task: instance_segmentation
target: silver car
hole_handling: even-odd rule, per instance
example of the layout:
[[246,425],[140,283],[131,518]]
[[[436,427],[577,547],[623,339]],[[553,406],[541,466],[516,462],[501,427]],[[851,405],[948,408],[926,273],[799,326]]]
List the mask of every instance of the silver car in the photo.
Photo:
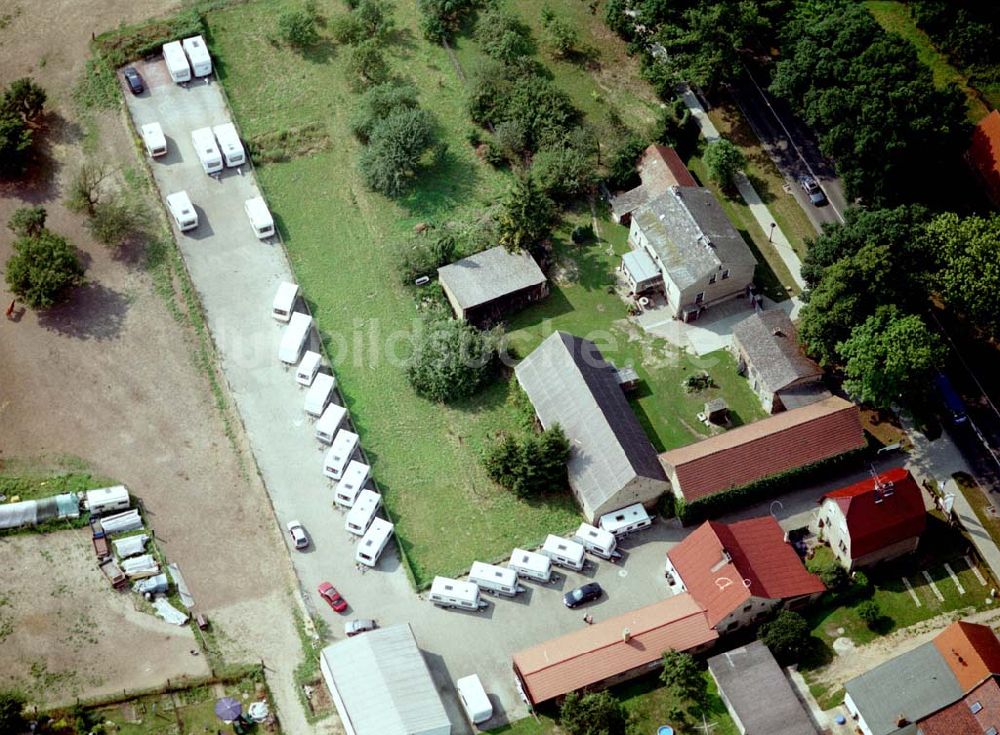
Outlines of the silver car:
[[291,537],[293,544],[296,549],[301,549],[305,548],[310,544],[309,539],[301,523],[294,519],[287,524],[287,529]]
[[374,630],[378,627],[376,621],[372,619],[354,619],[345,623],[345,636],[352,637],[361,633]]
[[815,206],[820,206],[826,203],[826,197],[823,191],[818,184],[815,179],[810,176],[804,175],[799,178],[800,186],[811,202]]

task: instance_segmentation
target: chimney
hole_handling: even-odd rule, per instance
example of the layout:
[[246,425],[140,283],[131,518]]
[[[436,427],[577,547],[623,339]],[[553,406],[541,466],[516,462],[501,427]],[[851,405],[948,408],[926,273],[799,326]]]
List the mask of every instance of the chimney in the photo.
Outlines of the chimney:
[[781,329],[779,328],[774,328],[772,331],[772,335],[776,337],[781,337],[785,336]]
[[627,643],[631,640],[630,628],[624,628],[622,632],[622,638],[623,642]]
[[903,727],[910,724],[908,718],[902,714],[897,715],[895,723],[897,727]]

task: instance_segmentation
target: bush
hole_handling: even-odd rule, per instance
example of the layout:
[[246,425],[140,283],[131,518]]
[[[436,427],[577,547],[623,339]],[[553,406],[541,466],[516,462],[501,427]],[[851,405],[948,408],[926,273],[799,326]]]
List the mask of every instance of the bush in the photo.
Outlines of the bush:
[[315,45],[319,40],[319,35],[316,17],[304,9],[292,9],[280,13],[278,20],[278,35],[288,45],[301,50]]
[[609,691],[581,695],[575,692],[567,694],[560,708],[560,725],[570,735],[624,735],[627,721],[621,705]]
[[45,224],[47,217],[47,213],[44,207],[40,206],[35,206],[31,207],[23,207],[16,209],[8,222],[8,228],[19,237],[31,236],[35,236],[41,233],[45,228]]
[[831,591],[840,591],[846,588],[849,581],[849,577],[847,571],[837,561],[832,561],[820,568],[818,573],[826,588]]
[[386,82],[389,77],[389,67],[379,46],[375,41],[366,40],[351,48],[346,65],[349,82],[355,91],[360,91],[366,88]]
[[578,43],[578,35],[576,29],[569,23],[562,19],[552,16],[547,22],[543,20],[546,44],[551,51],[552,55],[558,58],[566,58],[574,52]]
[[778,661],[783,665],[788,665],[799,662],[810,646],[811,638],[809,627],[805,619],[798,613],[787,610],[782,610],[775,619],[761,626],[759,633],[760,640],[767,646]]
[[466,398],[476,393],[495,373],[497,335],[491,332],[482,332],[462,321],[448,319],[421,323],[413,353],[406,365],[407,378],[418,395],[442,403]]
[[734,177],[740,170],[746,166],[746,160],[739,148],[726,139],[720,139],[709,144],[704,156],[704,161],[710,177],[721,187],[726,190],[731,190],[734,186]]
[[579,225],[573,228],[571,232],[571,239],[574,244],[580,245],[594,240],[595,236],[594,227],[590,224],[585,225]]
[[93,216],[95,208],[100,201],[103,185],[110,175],[110,170],[102,164],[95,164],[87,162],[79,170],[70,185],[69,194],[65,203],[68,209],[73,212]]
[[379,42],[384,42],[393,32],[395,28],[395,22],[392,16],[394,5],[388,0],[360,0],[354,9],[353,14],[358,20],[364,37]]
[[63,297],[67,289],[81,281],[84,271],[74,249],[64,237],[55,234],[48,230],[42,230],[38,235],[19,237],[13,244],[13,253],[7,262],[5,278],[8,286],[17,297],[31,308],[40,309],[51,307]]
[[0,108],[0,173],[11,175],[20,173],[23,169],[27,154],[31,147],[33,136],[32,131],[25,121],[16,113],[5,108]]
[[861,620],[865,623],[868,628],[873,630],[877,628],[884,616],[878,603],[873,600],[864,600],[856,606],[855,610]]
[[41,117],[47,97],[46,92],[29,77],[25,77],[12,82],[4,93],[3,100],[3,107],[15,113],[27,122],[35,122]]
[[421,28],[426,38],[433,43],[441,43],[450,40],[477,4],[477,0],[418,0],[418,9],[421,15]]
[[398,196],[405,192],[416,172],[420,158],[436,141],[434,120],[428,111],[417,109],[399,109],[375,125],[372,129],[368,146],[360,157],[359,167],[367,185],[373,190],[392,197]]
[[135,59],[158,53],[164,43],[206,33],[198,10],[191,9],[173,15],[165,19],[159,19],[132,26],[122,26],[98,36],[94,44],[103,58],[105,67],[110,70],[122,66]]
[[560,426],[556,425],[538,435],[529,435],[519,439],[507,434],[484,452],[483,463],[488,475],[498,484],[512,491],[520,497],[533,497],[555,490],[561,490],[566,487],[567,477],[566,465],[571,453],[569,442]]
[[117,196],[106,201],[100,202],[94,207],[93,214],[86,225],[96,240],[110,247],[120,247],[135,238],[142,236],[146,232],[147,224],[144,212],[137,206],[121,197]]
[[372,131],[378,124],[399,110],[414,109],[418,108],[417,89],[411,82],[387,81],[369,88],[358,100],[350,124],[352,133],[364,143],[368,142]]
[[401,257],[400,276],[404,285],[413,284],[416,279],[422,276],[427,276],[431,277],[436,273],[437,269],[454,261],[457,255],[457,244],[454,236],[446,233],[432,238],[422,237],[420,241],[407,247],[402,253]]
[[510,62],[520,57],[530,55],[533,51],[529,29],[513,14],[501,6],[492,6],[482,11],[476,24],[475,37],[485,54],[501,62]]
[[0,733],[21,733],[27,729],[27,723],[23,715],[23,711],[26,704],[26,698],[21,692],[13,690],[0,691]]
[[587,151],[575,147],[565,146],[558,148],[547,148],[538,152],[533,160],[532,171],[542,189],[553,199],[565,201],[588,194],[592,191],[597,182],[595,160]]

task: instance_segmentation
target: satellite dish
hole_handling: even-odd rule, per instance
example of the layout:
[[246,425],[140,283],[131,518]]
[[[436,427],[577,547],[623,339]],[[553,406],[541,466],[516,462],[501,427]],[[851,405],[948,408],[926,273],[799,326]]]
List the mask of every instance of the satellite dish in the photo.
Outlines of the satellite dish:
[[715,583],[720,591],[725,589],[733,584],[732,580],[726,577],[720,577],[715,580]]
[[[776,512],[783,510],[783,503],[779,500],[775,500],[770,503],[769,509],[769,513],[771,516],[776,518]],[[777,511],[775,507],[775,506],[777,506]]]

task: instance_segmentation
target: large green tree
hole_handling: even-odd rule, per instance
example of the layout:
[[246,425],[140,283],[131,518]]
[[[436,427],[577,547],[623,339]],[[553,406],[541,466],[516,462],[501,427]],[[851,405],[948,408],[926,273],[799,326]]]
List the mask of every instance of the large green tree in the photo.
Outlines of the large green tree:
[[554,204],[538,185],[529,173],[518,177],[503,199],[497,218],[497,225],[500,244],[510,251],[526,250],[532,252],[550,235],[556,216]]
[[372,189],[391,197],[399,196],[404,193],[415,176],[422,156],[436,141],[434,120],[430,113],[421,109],[399,109],[373,126],[369,139],[369,144],[359,158],[359,167],[367,185]]
[[581,694],[572,692],[566,696],[560,708],[560,725],[570,735],[624,735],[626,728],[626,718],[622,706],[609,691]]
[[81,281],[84,271],[73,246],[63,237],[43,228],[38,234],[19,237],[13,244],[13,253],[7,261],[5,279],[12,292],[31,308],[40,309],[51,307],[63,297],[69,287]]
[[19,115],[27,122],[36,122],[42,115],[47,97],[46,91],[29,77],[24,77],[11,82],[4,94],[2,103],[4,107]]
[[22,171],[27,154],[31,147],[33,136],[32,130],[20,115],[6,107],[0,106],[0,174],[16,174]]
[[475,28],[475,36],[483,51],[489,56],[501,62],[508,63],[520,57],[529,55],[534,51],[529,28],[513,13],[501,5],[489,5],[480,12]]
[[799,662],[808,650],[811,643],[811,636],[808,622],[797,612],[786,610],[781,610],[775,619],[761,626],[759,630],[760,640],[767,646],[778,661],[784,665],[788,665]]
[[0,732],[15,734],[24,732],[27,728],[27,723],[23,715],[23,711],[26,703],[26,698],[21,692],[12,690],[2,690],[0,694]]
[[568,440],[560,426],[556,425],[538,435],[531,434],[520,438],[508,433],[487,449],[483,457],[483,464],[492,480],[521,497],[533,497],[546,493],[563,490],[567,483],[566,465],[569,459],[571,450]]
[[710,176],[720,187],[731,192],[735,187],[735,175],[746,166],[746,160],[741,150],[729,140],[720,139],[709,144],[704,155],[704,161]]
[[960,218],[956,214],[948,213],[937,216],[927,228],[932,250],[941,255],[942,266],[935,279],[940,293],[950,308],[964,315],[992,337],[1000,337],[1000,215],[992,214],[987,217],[975,216]]
[[669,688],[676,698],[693,702],[701,708],[705,705],[708,695],[707,681],[703,673],[691,655],[683,652],[672,650],[666,650],[663,655],[663,669],[660,676],[661,681]]
[[482,332],[463,321],[447,319],[424,322],[416,335],[413,352],[405,367],[406,374],[412,386],[418,394],[433,401],[444,402],[459,400],[475,394],[495,373],[497,336],[490,332]]

